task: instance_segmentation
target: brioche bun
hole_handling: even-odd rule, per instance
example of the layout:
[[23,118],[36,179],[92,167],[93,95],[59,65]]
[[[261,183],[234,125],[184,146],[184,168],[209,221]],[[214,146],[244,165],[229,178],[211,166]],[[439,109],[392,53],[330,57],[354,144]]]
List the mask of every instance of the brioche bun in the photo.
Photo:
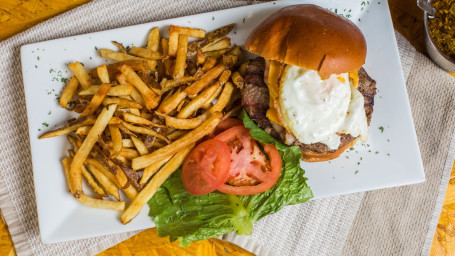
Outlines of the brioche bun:
[[322,79],[326,79],[332,74],[338,74],[347,72],[357,70],[365,63],[366,54],[367,50],[365,38],[356,25],[347,19],[315,5],[305,4],[286,7],[273,14],[256,27],[249,36],[245,44],[245,49],[253,53],[261,56],[267,60],[274,60],[308,69],[317,71]]

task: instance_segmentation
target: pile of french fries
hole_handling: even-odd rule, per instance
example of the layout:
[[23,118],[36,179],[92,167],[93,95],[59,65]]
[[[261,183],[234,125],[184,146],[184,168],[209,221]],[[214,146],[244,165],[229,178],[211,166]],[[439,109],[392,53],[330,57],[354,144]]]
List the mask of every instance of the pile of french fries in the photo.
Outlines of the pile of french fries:
[[[237,114],[241,109],[239,88],[243,86],[243,76],[246,64],[239,65],[239,60],[242,50],[239,46],[231,46],[231,40],[228,36],[235,24],[230,24],[209,33],[201,29],[173,26],[169,27],[169,39],[160,38],[160,30],[156,27],[150,30],[146,47],[133,47],[128,50],[120,43],[112,42],[119,50],[99,49],[100,57],[116,61],[112,64],[99,66],[88,72],[80,62],[70,63],[69,68],[74,74],[64,89],[59,102],[62,107],[81,114],[75,119],[71,120],[63,127],[43,134],[39,139],[66,135],[73,147],[62,161],[70,192],[79,202],[92,207],[124,211],[120,220],[125,224],[131,221],[141,210],[147,202],[170,175],[181,166],[185,158],[197,142],[213,131],[219,122],[223,119]],[[83,178],[96,195],[96,199],[85,194],[83,184]],[[121,200],[119,189],[132,201],[128,204]]]

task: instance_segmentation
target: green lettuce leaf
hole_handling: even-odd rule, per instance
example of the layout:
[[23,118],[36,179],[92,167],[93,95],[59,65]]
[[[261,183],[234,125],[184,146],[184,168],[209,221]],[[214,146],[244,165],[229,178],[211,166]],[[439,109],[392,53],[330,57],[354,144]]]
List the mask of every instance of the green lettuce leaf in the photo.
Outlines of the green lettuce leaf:
[[246,127],[250,129],[250,133],[253,138],[265,144],[275,144],[280,154],[283,166],[280,176],[276,184],[266,192],[249,196],[238,196],[221,193],[217,191],[201,196],[194,196],[187,192],[181,183],[181,171],[179,170],[169,177],[149,202],[150,210],[149,215],[153,218],[160,236],[170,236],[171,241],[178,240],[181,246],[187,246],[192,242],[222,235],[234,231],[242,235],[251,235],[253,223],[268,215],[275,213],[285,206],[306,202],[313,197],[311,189],[306,183],[305,172],[300,166],[301,153],[298,147],[289,147],[276,140],[259,127],[249,118],[244,110],[240,116]]

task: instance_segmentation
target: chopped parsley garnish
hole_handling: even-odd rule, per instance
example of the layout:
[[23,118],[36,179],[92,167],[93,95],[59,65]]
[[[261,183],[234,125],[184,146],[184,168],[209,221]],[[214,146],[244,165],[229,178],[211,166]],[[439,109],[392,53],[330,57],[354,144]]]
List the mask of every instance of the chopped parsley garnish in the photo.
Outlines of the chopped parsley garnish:
[[360,171],[356,170],[355,173],[356,174]]
[[37,60],[40,60],[40,58],[41,57],[37,56]]
[[380,126],[379,129],[383,134],[384,131],[384,127],[382,126]]
[[41,124],[46,127],[50,126],[49,125],[48,123],[44,122]]
[[94,49],[97,50],[98,50],[97,46],[95,46]]

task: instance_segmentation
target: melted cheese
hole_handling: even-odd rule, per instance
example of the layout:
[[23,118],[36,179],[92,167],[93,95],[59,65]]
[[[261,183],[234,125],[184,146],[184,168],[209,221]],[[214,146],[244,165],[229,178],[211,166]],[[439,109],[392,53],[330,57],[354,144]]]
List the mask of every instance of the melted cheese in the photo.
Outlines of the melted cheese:
[[339,133],[343,133],[350,134],[355,137],[360,136],[362,139],[367,137],[368,133],[365,113],[363,106],[363,96],[359,93],[355,87],[350,84],[350,75],[346,73],[335,75],[331,75],[327,80],[322,80],[316,71],[306,69],[291,65],[287,65],[280,82],[280,93],[278,101],[283,122],[299,141],[306,144],[310,144],[320,142],[325,144],[331,149],[338,149],[340,142],[340,138]]

